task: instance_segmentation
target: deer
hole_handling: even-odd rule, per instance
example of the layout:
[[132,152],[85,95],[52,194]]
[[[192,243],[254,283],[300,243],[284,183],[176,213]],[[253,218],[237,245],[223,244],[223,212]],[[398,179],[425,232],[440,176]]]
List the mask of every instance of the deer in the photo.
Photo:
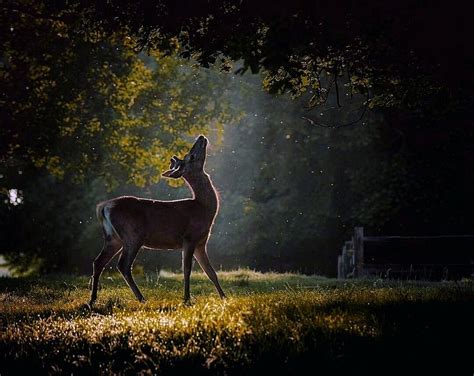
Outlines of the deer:
[[164,201],[128,196],[121,196],[98,204],[96,208],[97,217],[103,230],[104,246],[93,262],[93,272],[90,285],[91,295],[89,305],[91,309],[96,300],[99,279],[104,269],[113,257],[119,254],[117,268],[140,303],[145,301],[132,275],[132,267],[140,249],[182,249],[182,266],[184,277],[184,304],[190,304],[190,279],[193,256],[212,282],[221,298],[227,297],[219,284],[217,275],[209,260],[207,249],[207,245],[215,219],[219,209],[219,199],[210,177],[204,169],[207,151],[208,139],[201,134],[182,160],[173,155],[169,169],[161,175],[166,178],[175,179],[183,178],[192,192],[192,198],[178,200]]

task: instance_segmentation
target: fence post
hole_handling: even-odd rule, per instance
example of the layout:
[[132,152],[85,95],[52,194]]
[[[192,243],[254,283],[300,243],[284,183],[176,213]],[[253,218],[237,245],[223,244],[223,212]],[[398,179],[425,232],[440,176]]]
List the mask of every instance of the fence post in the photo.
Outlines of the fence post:
[[354,275],[357,279],[363,276],[364,254],[364,234],[363,227],[354,227],[354,237],[353,241],[354,251],[354,260],[355,264]]
[[346,240],[344,249],[345,251],[345,268],[344,273],[347,279],[349,276],[353,278],[354,276],[354,259],[353,255],[354,253],[353,246],[353,242],[351,241],[347,241]]
[[342,279],[345,278],[343,271],[344,270],[343,265],[343,256],[339,255],[338,258],[338,269],[337,267],[338,273],[338,279]]

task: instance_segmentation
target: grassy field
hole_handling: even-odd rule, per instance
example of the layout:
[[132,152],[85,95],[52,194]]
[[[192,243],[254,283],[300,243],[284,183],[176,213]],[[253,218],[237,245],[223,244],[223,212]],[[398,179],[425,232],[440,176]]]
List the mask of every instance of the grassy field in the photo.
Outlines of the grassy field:
[[219,273],[229,298],[221,302],[205,275],[193,273],[191,284],[193,304],[187,307],[182,304],[182,276],[169,273],[139,276],[137,281],[147,299],[145,304],[136,303],[131,292],[117,274],[104,274],[96,308],[91,313],[84,304],[89,296],[87,277],[50,276],[38,279],[0,279],[0,374],[96,374],[179,374],[192,368],[192,375],[207,374],[298,374],[303,373],[320,374],[382,374],[387,373],[418,374],[439,373],[472,375],[474,368],[472,349],[474,313],[473,282],[439,283],[368,281],[343,281],[291,274],[261,274],[246,270]]

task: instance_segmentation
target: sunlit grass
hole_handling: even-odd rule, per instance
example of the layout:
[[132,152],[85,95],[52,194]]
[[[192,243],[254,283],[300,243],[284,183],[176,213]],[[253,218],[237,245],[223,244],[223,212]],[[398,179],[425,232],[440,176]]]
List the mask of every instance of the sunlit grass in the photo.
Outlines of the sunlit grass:
[[256,372],[262,367],[295,373],[305,362],[318,360],[321,369],[346,369],[358,352],[393,346],[391,342],[405,340],[411,336],[423,340],[446,340],[447,328],[458,330],[458,326],[471,325],[468,315],[474,313],[472,283],[406,283],[379,281],[342,282],[315,276],[270,273],[264,274],[248,270],[218,273],[229,298],[224,300],[219,299],[207,277],[200,273],[194,273],[191,282],[193,298],[192,306],[182,305],[182,275],[165,272],[138,276],[137,281],[147,300],[145,304],[138,303],[118,274],[104,274],[97,304],[91,313],[85,305],[89,298],[88,277],[57,276],[40,279],[0,279],[0,368],[17,372],[34,368],[45,373],[98,373],[177,372],[184,367],[216,373],[228,373],[252,370]]

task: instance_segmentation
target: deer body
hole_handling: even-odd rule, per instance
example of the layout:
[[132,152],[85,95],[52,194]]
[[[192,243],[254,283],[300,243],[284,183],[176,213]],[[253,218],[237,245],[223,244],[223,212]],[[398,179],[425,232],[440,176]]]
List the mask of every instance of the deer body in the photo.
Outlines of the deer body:
[[124,196],[100,203],[97,207],[97,216],[103,227],[104,237],[104,248],[93,263],[92,289],[90,305],[94,303],[97,297],[98,280],[105,266],[115,254],[120,254],[117,267],[139,301],[144,301],[143,297],[131,274],[132,266],[140,247],[155,249],[183,249],[184,299],[186,303],[190,300],[189,283],[193,255],[215,286],[220,296],[225,297],[218,281],[217,276],[208,259],[206,245],[219,207],[217,195],[209,176],[203,169],[206,154],[207,140],[201,135],[183,161],[173,156],[171,169],[163,174],[166,177],[176,178],[183,177],[193,193],[193,198],[173,201],[163,201]]
[[124,196],[99,204],[99,210],[109,209],[109,221],[113,223],[113,230],[121,237],[125,234],[130,234],[137,238],[136,240],[142,242],[144,247],[152,249],[181,249],[184,239],[200,244],[206,241],[218,209],[208,208],[203,204],[195,199],[188,199],[173,201],[163,201],[146,199],[129,196]]

